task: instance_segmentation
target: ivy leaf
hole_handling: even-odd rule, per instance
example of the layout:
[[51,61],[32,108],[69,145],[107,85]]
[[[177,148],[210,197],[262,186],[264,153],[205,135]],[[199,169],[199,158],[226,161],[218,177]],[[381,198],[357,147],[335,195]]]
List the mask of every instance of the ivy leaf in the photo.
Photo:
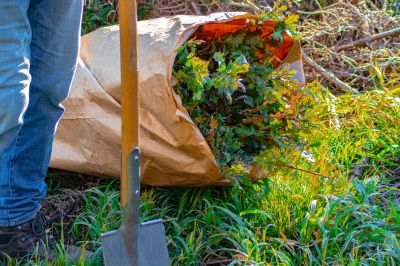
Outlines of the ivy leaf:
[[227,163],[229,163],[231,161],[232,157],[230,153],[226,152],[224,152],[224,156]]
[[278,42],[283,43],[284,38],[283,31],[281,28],[276,27],[272,35],[272,38],[275,40],[280,41]]
[[225,59],[223,53],[219,52],[217,52],[213,55],[215,56],[213,57],[216,62],[217,62],[220,67],[223,65],[225,65]]
[[254,107],[254,98],[249,96],[247,96],[244,98],[244,102],[248,105],[252,107]]

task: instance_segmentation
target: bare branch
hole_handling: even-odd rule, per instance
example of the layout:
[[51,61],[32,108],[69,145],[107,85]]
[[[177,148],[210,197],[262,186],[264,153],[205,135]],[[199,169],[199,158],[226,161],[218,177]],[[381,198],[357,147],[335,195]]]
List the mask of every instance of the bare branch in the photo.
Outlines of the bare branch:
[[380,33],[375,35],[360,39],[350,43],[334,47],[333,50],[336,52],[353,47],[363,45],[370,42],[374,41],[391,36],[393,36],[400,35],[400,27],[384,32]]
[[202,15],[201,11],[199,9],[194,2],[192,2],[190,3],[196,15]]
[[302,52],[302,57],[305,63],[306,63],[312,67],[317,71],[332,84],[341,89],[352,93],[355,94],[360,94],[360,93],[349,85],[340,80],[330,72],[325,69],[314,61],[303,51]]

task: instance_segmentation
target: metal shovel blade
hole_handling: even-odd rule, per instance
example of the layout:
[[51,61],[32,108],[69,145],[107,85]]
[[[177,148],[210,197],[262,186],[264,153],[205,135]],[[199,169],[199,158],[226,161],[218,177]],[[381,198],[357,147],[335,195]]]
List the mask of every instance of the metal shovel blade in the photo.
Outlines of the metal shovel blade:
[[103,254],[106,266],[170,266],[167,247],[164,227],[161,219],[139,223],[140,197],[140,161],[139,163],[140,154],[139,149],[135,148],[127,157],[127,203],[123,210],[121,227],[117,230],[101,234],[103,250]]
[[132,265],[132,261],[137,261],[139,266],[169,266],[169,257],[166,244],[164,227],[161,220],[155,220],[139,224],[138,229],[138,261],[132,256],[136,256],[133,250],[129,250],[123,236],[125,233],[121,228],[117,230],[106,233],[102,235],[102,242],[105,265],[110,266],[119,266]]

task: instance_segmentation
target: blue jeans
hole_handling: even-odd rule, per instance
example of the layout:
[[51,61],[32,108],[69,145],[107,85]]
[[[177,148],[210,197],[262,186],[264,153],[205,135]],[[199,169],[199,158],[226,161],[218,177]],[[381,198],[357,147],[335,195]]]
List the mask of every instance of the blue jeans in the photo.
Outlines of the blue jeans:
[[14,226],[28,221],[34,217],[39,210],[41,200],[45,197],[47,188],[44,180],[50,157],[53,138],[58,122],[64,111],[61,102],[67,97],[75,69],[79,48],[80,28],[83,4],[82,0],[0,0],[0,226]]

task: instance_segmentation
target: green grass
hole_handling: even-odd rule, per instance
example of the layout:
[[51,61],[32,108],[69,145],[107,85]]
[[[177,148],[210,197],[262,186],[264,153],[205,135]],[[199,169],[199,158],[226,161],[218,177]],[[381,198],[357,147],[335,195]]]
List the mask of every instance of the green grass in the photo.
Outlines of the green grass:
[[[309,150],[315,159],[311,162],[303,156],[296,156],[293,151],[280,151],[289,157],[288,161],[295,168],[278,168],[265,180],[250,184],[235,185],[228,188],[147,188],[142,192],[141,219],[146,220],[158,218],[164,219],[171,261],[173,265],[205,265],[220,261],[224,265],[265,265],[269,264],[296,265],[393,265],[400,264],[400,211],[399,172],[400,106],[399,89],[372,91],[359,96],[343,95],[334,99],[321,93],[318,105],[309,111],[309,118],[312,125],[308,134]],[[65,238],[77,239],[75,244],[92,250],[96,255],[90,260],[83,258],[77,262],[68,262],[67,265],[102,265],[102,253],[99,237],[101,233],[118,228],[120,223],[118,183],[112,182],[108,184],[86,190],[83,210],[73,221],[69,230],[63,232]],[[350,181],[351,172],[368,156],[363,174]],[[49,265],[49,261],[34,260],[35,262],[13,261],[8,265]],[[58,259],[53,265],[64,265],[65,253],[61,244]],[[62,228],[61,223],[53,227]],[[305,170],[317,172],[312,174]]]

